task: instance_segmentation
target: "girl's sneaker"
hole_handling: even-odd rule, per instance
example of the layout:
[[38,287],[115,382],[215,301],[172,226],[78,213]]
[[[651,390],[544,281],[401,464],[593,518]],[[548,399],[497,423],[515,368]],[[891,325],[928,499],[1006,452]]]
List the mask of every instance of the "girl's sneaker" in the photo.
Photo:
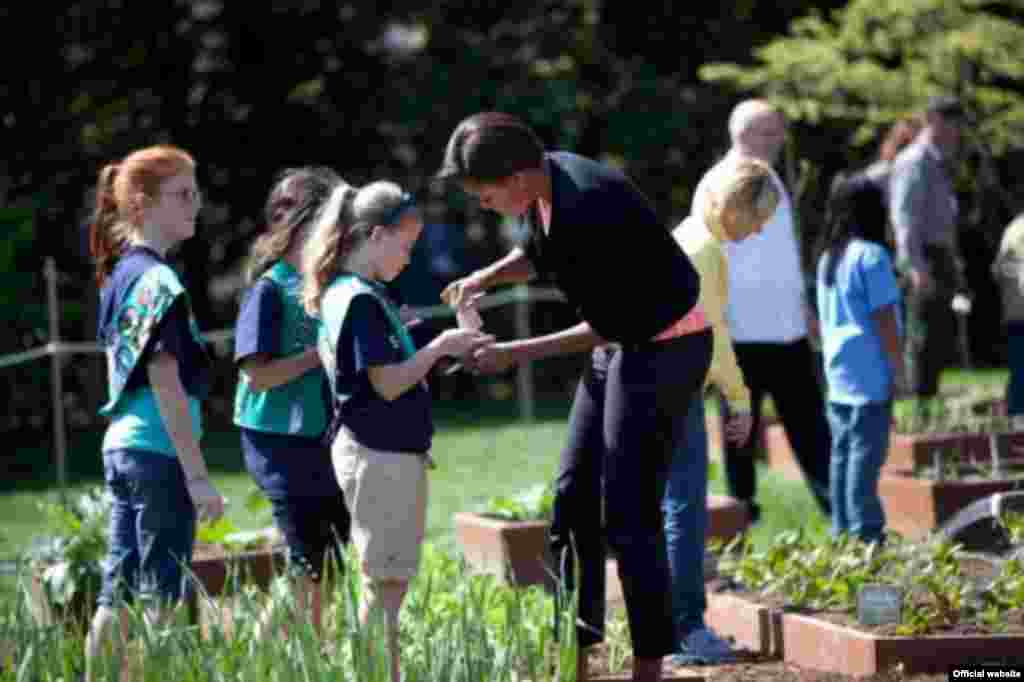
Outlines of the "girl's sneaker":
[[689,633],[683,640],[681,653],[674,655],[669,659],[672,664],[678,666],[711,665],[718,665],[735,662],[735,655],[730,645],[707,628],[700,628]]

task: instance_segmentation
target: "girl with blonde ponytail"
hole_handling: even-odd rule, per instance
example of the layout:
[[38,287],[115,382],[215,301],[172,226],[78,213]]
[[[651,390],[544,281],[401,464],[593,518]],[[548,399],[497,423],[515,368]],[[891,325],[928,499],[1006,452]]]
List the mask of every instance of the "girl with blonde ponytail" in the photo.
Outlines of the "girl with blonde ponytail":
[[429,392],[423,378],[442,356],[466,356],[494,339],[472,329],[448,329],[418,351],[383,286],[404,270],[423,225],[413,197],[392,182],[378,181],[359,189],[337,187],[325,205],[303,255],[304,299],[307,311],[321,318],[319,351],[331,388],[335,413],[327,433],[336,475],[352,517],[352,540],[359,554],[365,589],[359,617],[363,623],[382,615],[385,621],[394,682],[401,680],[398,633],[399,611],[410,579],[416,574],[425,528],[428,467],[433,430]]
[[349,210],[349,205],[357,193],[357,189],[349,185],[337,186],[320,210],[312,232],[303,251],[302,266],[304,286],[302,300],[304,306],[308,314],[318,317],[320,299],[329,284],[341,270],[342,260],[341,248],[349,228],[345,217]]

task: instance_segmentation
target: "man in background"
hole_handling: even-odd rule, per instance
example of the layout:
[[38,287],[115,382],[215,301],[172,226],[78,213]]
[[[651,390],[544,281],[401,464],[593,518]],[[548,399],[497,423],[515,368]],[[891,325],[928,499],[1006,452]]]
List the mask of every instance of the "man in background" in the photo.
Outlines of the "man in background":
[[932,398],[938,394],[940,372],[954,355],[957,327],[951,305],[954,294],[965,288],[962,263],[957,248],[958,204],[953,184],[954,165],[959,148],[965,113],[959,101],[949,95],[931,98],[924,115],[925,126],[915,140],[899,153],[892,164],[889,188],[889,214],[895,238],[897,269],[903,277],[906,287],[906,366],[909,392],[919,399]]
[[[789,441],[818,506],[826,517],[830,516],[829,485],[830,434],[825,415],[823,395],[814,370],[814,355],[808,340],[809,324],[813,326],[813,315],[806,302],[804,282],[789,193],[777,174],[772,176],[781,199],[775,213],[759,233],[737,243],[723,244],[728,266],[728,300],[726,318],[738,362],[751,395],[752,427],[747,443],[724,445],[724,463],[729,494],[747,503],[753,522],[760,518],[760,506],[756,501],[756,480],[754,457],[764,395],[770,394]],[[703,205],[702,195],[715,177],[738,160],[751,157],[771,165],[778,159],[787,135],[785,116],[765,100],[749,99],[736,106],[729,119],[730,152],[703,177],[694,194],[691,214]]]

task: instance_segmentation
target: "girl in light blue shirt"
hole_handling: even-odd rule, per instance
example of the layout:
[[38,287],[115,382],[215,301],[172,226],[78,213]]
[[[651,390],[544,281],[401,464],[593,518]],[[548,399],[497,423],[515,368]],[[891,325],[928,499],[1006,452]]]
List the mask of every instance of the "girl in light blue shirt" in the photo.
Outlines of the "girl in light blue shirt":
[[900,299],[891,257],[885,243],[886,216],[882,192],[865,177],[853,177],[837,185],[829,199],[828,218],[817,269],[817,297],[827,389],[827,414],[831,432],[830,488],[833,533],[854,535],[868,542],[882,540],[885,520],[876,484],[888,449],[893,396],[903,372],[898,308]]

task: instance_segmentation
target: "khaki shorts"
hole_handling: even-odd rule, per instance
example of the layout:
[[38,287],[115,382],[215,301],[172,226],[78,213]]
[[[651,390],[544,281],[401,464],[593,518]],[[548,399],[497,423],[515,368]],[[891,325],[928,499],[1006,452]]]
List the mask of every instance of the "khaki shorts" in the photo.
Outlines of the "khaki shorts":
[[351,539],[359,555],[364,576],[373,581],[399,580],[408,581],[416,574],[425,530],[427,493],[426,457],[370,449],[357,442],[350,431],[343,427],[336,437],[332,447],[332,460],[338,483],[342,490],[352,518]]

